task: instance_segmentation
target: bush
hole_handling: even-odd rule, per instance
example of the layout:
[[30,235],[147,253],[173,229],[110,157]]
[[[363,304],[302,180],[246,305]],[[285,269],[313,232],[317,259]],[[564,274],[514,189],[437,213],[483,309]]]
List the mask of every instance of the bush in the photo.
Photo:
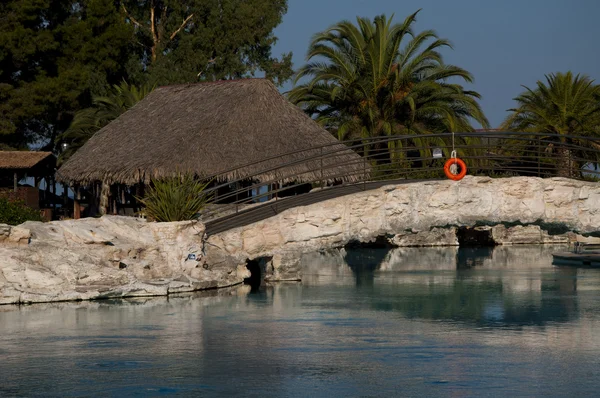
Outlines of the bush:
[[160,222],[182,221],[194,219],[202,208],[207,204],[208,198],[204,191],[208,183],[201,183],[192,175],[181,175],[174,178],[168,178],[153,180],[144,198],[137,198],[145,207],[144,212],[148,218]]
[[5,198],[0,198],[0,223],[12,225],[18,225],[27,221],[42,221],[40,212],[24,205],[23,203],[10,201]]

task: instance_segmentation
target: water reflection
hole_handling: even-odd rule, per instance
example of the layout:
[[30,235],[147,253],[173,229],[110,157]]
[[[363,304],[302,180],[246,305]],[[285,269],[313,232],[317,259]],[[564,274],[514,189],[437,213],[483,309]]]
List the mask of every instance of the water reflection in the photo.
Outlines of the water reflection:
[[543,325],[553,322],[565,322],[575,319],[579,316],[577,297],[577,276],[581,271],[576,268],[552,266],[552,253],[564,247],[535,245],[531,246],[504,246],[493,248],[415,248],[344,250],[310,254],[303,259],[303,284],[309,286],[342,285],[376,289],[378,298],[368,302],[368,306],[376,310],[397,312],[408,318],[457,321],[470,323],[476,326],[507,327],[530,325]]
[[292,396],[507,396],[595,396],[600,385],[600,369],[597,365],[600,352],[600,270],[551,267],[551,247],[501,247],[490,251],[461,251],[456,248],[409,249],[357,252],[335,251],[304,256],[304,279],[302,283],[266,285],[251,293],[249,285],[225,290],[163,298],[0,307],[0,396],[55,397],[104,396]]

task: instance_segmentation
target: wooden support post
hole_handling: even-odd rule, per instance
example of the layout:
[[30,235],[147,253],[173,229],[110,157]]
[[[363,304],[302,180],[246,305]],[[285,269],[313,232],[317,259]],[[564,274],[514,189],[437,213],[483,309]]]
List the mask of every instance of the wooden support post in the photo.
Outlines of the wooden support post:
[[143,198],[144,196],[144,184],[141,180],[135,187],[135,197],[136,195],[135,203],[135,211],[140,212],[141,212],[142,208],[142,204],[141,203],[137,198]]
[[50,196],[50,188],[52,185],[52,177],[47,176],[45,177],[44,178],[44,185],[45,183],[44,191],[44,195],[48,198],[52,198],[52,203],[56,202],[55,201],[55,197],[54,196]]
[[17,192],[18,188],[18,176],[16,170],[14,173],[14,192]]
[[45,176],[45,195],[49,198],[51,198],[52,204],[54,211],[56,208],[56,198],[55,193],[56,189],[55,188],[54,179],[51,177],[47,176],[46,178]]
[[109,214],[110,210],[110,201],[109,203],[110,190],[111,188],[108,182],[109,181],[103,180],[101,184],[100,193],[100,197],[99,212],[101,216],[104,215]]
[[68,204],[68,185],[64,183],[62,185],[63,189],[62,198],[62,206],[63,208],[67,208]]
[[73,214],[74,219],[80,219],[81,217],[81,206],[80,208],[81,193],[80,188],[77,184],[74,188],[74,216]]

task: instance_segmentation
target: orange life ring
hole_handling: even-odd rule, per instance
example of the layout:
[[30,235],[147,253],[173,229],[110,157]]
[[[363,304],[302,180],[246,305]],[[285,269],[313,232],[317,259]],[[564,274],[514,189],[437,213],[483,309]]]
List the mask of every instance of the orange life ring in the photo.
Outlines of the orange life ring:
[[[444,170],[445,174],[448,178],[452,180],[457,181],[461,180],[465,176],[467,172],[467,168],[465,162],[458,158],[452,158],[447,160],[444,166]],[[453,174],[451,171],[451,166],[455,164],[460,168],[460,172],[457,174]]]

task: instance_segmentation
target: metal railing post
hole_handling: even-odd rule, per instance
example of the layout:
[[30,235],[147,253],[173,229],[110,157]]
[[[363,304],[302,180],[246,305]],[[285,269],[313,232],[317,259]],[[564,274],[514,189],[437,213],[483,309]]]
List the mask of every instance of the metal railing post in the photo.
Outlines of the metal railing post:
[[486,163],[487,175],[489,176],[491,173],[491,168],[489,156],[490,152],[490,138],[488,135],[487,139],[487,143],[485,152],[487,156],[486,157]]
[[538,166],[538,177],[541,177],[541,141],[538,136],[537,142],[538,150],[537,162]]
[[366,166],[367,158],[363,159],[363,191],[366,191]]

